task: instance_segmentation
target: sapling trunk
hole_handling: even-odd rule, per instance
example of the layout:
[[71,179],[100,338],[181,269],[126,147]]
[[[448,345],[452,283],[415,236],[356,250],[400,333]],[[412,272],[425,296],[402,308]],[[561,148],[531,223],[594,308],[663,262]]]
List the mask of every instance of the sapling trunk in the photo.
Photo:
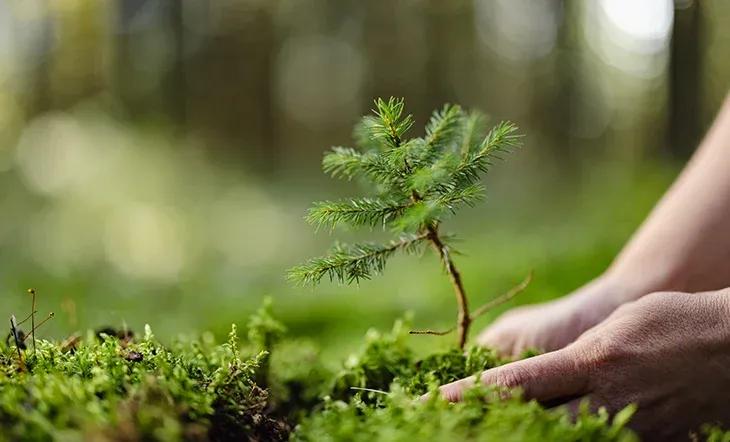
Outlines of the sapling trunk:
[[[439,232],[442,221],[463,205],[471,206],[481,199],[484,189],[480,179],[500,153],[507,152],[518,146],[520,136],[516,134],[517,127],[508,122],[502,122],[487,132],[485,128],[485,118],[477,112],[465,112],[459,106],[447,105],[434,113],[428,122],[423,137],[404,139],[404,134],[414,125],[411,115],[404,114],[404,101],[392,97],[388,100],[377,99],[375,103],[374,116],[365,116],[355,130],[357,148],[334,147],[323,159],[323,169],[334,177],[365,179],[373,191],[373,196],[342,201],[317,202],[307,215],[307,220],[316,226],[333,228],[340,225],[379,227],[388,228],[399,236],[387,244],[366,243],[350,245],[336,244],[328,255],[313,259],[290,270],[289,277],[299,283],[316,284],[324,277],[344,283],[358,282],[382,271],[387,261],[395,252],[421,253],[428,244],[435,251],[448,275],[456,297],[458,310],[456,326],[442,333],[429,330],[411,332],[415,334],[445,335],[456,329],[458,348],[464,348],[473,319],[499,303],[491,302],[471,313],[461,275],[451,257],[450,237]],[[524,288],[530,279],[496,300],[506,301]]]
[[468,300],[463,285],[460,273],[454,264],[449,253],[448,248],[444,245],[439,237],[437,227],[429,226],[428,231],[428,237],[431,242],[434,249],[438,254],[449,276],[456,297],[458,310],[457,321],[458,346],[463,349],[467,339],[470,325],[472,321],[470,316]]

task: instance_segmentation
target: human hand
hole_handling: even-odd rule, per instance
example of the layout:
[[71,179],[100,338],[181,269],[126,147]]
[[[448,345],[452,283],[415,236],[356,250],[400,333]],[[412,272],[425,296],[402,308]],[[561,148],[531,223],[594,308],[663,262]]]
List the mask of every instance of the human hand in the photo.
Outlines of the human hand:
[[602,321],[622,303],[629,299],[630,291],[614,278],[603,276],[565,297],[544,303],[519,307],[506,312],[480,334],[476,339],[479,344],[495,349],[504,355],[516,357],[529,348],[535,348],[545,351],[557,350],[571,343],[585,331]]
[[[509,389],[520,387],[526,398],[556,405],[562,403],[574,408],[583,399],[588,399],[592,407],[604,407],[612,414],[631,403],[638,404],[638,409],[630,424],[645,440],[686,440],[690,432],[706,422],[730,423],[729,393],[730,384],[730,288],[721,291],[692,294],[673,292],[655,293],[621,306],[602,323],[583,334],[573,343],[559,350],[485,371],[479,378],[482,383],[499,386]],[[449,401],[459,401],[463,391],[477,380],[473,377],[442,386],[439,391]]]

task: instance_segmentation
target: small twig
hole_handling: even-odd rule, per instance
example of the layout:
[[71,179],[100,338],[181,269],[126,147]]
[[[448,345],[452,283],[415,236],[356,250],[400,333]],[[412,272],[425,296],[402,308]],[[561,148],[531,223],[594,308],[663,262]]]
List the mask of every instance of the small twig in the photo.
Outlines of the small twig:
[[369,392],[382,394],[389,395],[390,393],[385,391],[374,389],[358,387],[350,387],[351,390],[365,391]]
[[21,350],[21,345],[19,341],[17,329],[17,325],[15,315],[11,315],[10,321],[11,327],[11,333],[14,339],[19,359],[19,363],[22,368],[24,363]]
[[533,271],[530,271],[526,278],[519,284],[500,296],[475,309],[471,315],[471,319],[473,320],[495,307],[496,307],[510,300],[525,289],[531,282],[533,275]]
[[36,309],[36,293],[35,289],[31,288],[27,292],[32,295],[32,299],[31,320],[31,327],[33,336],[32,340],[34,357],[36,357],[36,343],[35,336],[33,332],[36,328],[35,326],[34,317]]
[[24,342],[28,337],[32,335],[33,336],[33,340],[35,343],[35,337],[34,332],[38,329],[49,320],[53,318],[55,314],[52,312],[50,312],[49,315],[34,328],[23,338],[22,342]]
[[37,310],[34,310],[34,311],[21,321],[17,322],[16,325],[17,326],[19,326],[26,322],[29,319],[31,319],[31,316],[36,313],[37,313]]
[[443,331],[436,331],[427,329],[425,330],[413,330],[409,331],[409,334],[414,335],[427,335],[444,336],[449,334],[455,330],[455,327],[451,327],[450,329]]

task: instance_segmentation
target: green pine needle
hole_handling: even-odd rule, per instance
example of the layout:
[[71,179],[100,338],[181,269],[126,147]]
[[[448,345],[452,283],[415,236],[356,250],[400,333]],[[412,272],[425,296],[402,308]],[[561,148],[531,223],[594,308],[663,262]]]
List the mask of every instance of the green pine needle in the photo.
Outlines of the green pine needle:
[[470,111],[462,121],[462,133],[460,154],[466,155],[479,148],[482,140],[483,140],[486,134],[486,119],[485,115],[477,111]]
[[347,224],[354,226],[383,226],[400,215],[410,204],[408,201],[397,202],[371,198],[366,197],[347,201],[336,202],[326,201],[317,203],[310,209],[306,218],[308,222],[318,228],[323,227],[333,228],[338,225]]
[[464,114],[459,106],[446,104],[441,111],[436,111],[431,118],[426,126],[425,144],[430,158],[434,157],[450,144],[458,141],[458,131],[461,127]]
[[414,121],[411,115],[403,115],[404,105],[404,100],[391,97],[387,102],[382,99],[375,100],[376,107],[373,111],[378,118],[371,127],[373,136],[371,138],[378,140],[382,140],[391,148],[395,148],[399,147],[403,136],[411,127]]
[[373,274],[382,273],[387,261],[395,252],[400,251],[407,253],[418,253],[426,239],[426,234],[420,235],[405,235],[385,245],[369,243],[350,245],[337,244],[329,255],[313,259],[302,265],[292,268],[288,273],[289,279],[300,285],[314,285],[326,277],[331,281],[337,281],[341,283],[351,283],[370,278]]
[[317,228],[347,226],[381,227],[404,236],[385,244],[337,245],[328,256],[313,259],[289,271],[289,277],[298,283],[315,284],[325,278],[343,283],[357,282],[383,270],[388,259],[397,251],[412,252],[428,241],[434,242],[446,235],[436,231],[446,217],[453,214],[462,206],[473,206],[484,197],[485,189],[480,180],[493,161],[521,144],[516,126],[504,121],[487,132],[483,115],[477,112],[465,112],[457,105],[447,105],[433,113],[426,125],[424,137],[404,138],[414,121],[411,115],[405,113],[404,100],[391,97],[387,100],[377,99],[372,115],[364,117],[354,131],[357,148],[335,147],[323,157],[323,170],[334,177],[347,179],[364,178],[371,186],[372,196],[339,201],[318,202],[309,210],[306,219]]

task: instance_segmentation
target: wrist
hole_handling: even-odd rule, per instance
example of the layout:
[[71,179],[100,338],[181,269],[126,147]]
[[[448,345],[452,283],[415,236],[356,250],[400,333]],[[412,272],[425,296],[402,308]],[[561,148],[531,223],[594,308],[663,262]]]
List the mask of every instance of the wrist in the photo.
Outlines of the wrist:
[[611,264],[602,277],[613,287],[616,294],[623,302],[629,302],[640,298],[650,293],[661,291],[693,291],[686,277],[688,273],[686,266],[666,255],[657,257],[643,256],[626,256],[622,254]]

